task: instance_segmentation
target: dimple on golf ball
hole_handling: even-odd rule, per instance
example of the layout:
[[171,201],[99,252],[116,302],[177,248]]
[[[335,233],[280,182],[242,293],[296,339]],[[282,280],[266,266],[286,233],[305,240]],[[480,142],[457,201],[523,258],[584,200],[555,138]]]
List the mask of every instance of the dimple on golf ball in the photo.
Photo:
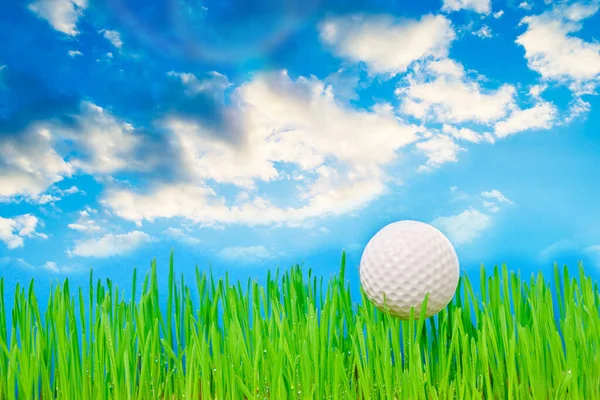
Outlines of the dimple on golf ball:
[[384,298],[390,314],[402,319],[409,319],[411,306],[415,308],[415,318],[418,318],[425,295],[429,293],[426,316],[429,317],[441,311],[453,298],[458,284],[459,276],[459,261],[453,246],[447,237],[433,226],[419,221],[405,220],[389,224],[376,233],[367,244],[360,261],[360,282],[367,297],[378,308],[384,312]]

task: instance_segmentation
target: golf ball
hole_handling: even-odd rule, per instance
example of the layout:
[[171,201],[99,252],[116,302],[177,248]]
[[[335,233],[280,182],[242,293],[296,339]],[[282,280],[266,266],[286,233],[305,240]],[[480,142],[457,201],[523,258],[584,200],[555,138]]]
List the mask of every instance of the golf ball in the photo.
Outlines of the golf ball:
[[415,306],[415,318],[418,318],[425,295],[429,293],[426,316],[429,317],[439,312],[451,301],[457,288],[459,277],[459,263],[454,247],[446,236],[433,226],[417,221],[405,220],[389,224],[376,233],[367,244],[360,261],[360,282],[367,297],[378,308],[384,312],[384,296],[390,314],[402,319],[408,319],[411,307]]

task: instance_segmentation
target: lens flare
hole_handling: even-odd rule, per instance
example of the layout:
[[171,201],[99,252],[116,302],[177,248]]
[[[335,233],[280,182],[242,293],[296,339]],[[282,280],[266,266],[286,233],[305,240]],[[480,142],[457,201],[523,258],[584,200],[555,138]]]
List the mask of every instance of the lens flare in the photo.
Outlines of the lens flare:
[[136,38],[146,45],[172,57],[193,61],[201,61],[231,64],[240,63],[249,59],[263,57],[287,39],[308,20],[315,11],[321,0],[282,0],[274,11],[250,13],[235,17],[242,17],[239,24],[226,24],[223,19],[213,18],[211,8],[198,4],[190,4],[184,0],[168,0],[159,7],[165,14],[160,16],[166,24],[158,28],[130,5],[123,0],[109,0],[107,3],[110,11]]

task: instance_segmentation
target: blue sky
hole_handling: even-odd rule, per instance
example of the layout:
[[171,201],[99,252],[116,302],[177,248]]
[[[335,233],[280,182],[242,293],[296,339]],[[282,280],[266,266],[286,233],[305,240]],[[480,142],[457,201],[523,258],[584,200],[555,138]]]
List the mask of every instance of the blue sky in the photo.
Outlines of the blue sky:
[[323,276],[338,270],[342,249],[347,251],[351,278],[356,287],[361,252],[373,233],[395,220],[416,219],[436,225],[455,244],[463,269],[476,278],[480,263],[490,266],[504,262],[526,275],[538,270],[550,273],[554,261],[574,267],[580,259],[594,278],[600,276],[600,151],[598,86],[600,82],[600,15],[598,2],[453,0],[417,2],[371,1],[140,1],[36,0],[32,2],[3,2],[0,20],[0,270],[8,285],[35,277],[43,288],[52,279],[68,277],[83,284],[91,266],[98,277],[108,277],[127,286],[133,265],[145,271],[154,256],[164,272],[171,247],[175,249],[177,269],[184,273],[211,265],[217,276],[229,271],[235,278],[262,277],[268,268],[303,263]]

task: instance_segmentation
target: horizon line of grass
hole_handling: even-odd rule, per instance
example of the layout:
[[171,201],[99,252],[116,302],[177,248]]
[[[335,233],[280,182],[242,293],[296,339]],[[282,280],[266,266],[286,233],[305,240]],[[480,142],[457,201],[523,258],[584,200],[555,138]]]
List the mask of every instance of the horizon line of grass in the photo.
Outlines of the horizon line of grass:
[[[349,282],[345,281],[345,255],[343,251],[340,271],[323,284],[309,269],[306,279],[299,264],[273,277],[269,270],[264,287],[249,278],[245,290],[240,282],[230,284],[228,274],[217,282],[196,266],[195,299],[182,274],[178,283],[174,276],[174,252],[170,254],[166,314],[160,311],[156,258],[144,279],[140,299],[135,301],[137,270],[133,271],[132,298],[126,301],[110,280],[94,282],[91,270],[87,300],[82,289],[71,295],[68,278],[52,289],[44,314],[36,301],[33,278],[26,290],[17,283],[11,314],[5,312],[4,278],[0,278],[0,377],[0,399],[309,399],[472,399],[518,398],[523,399],[592,399],[600,393],[600,296],[597,285],[585,273],[581,262],[577,278],[570,276],[567,266],[554,265],[555,298],[541,272],[526,281],[503,265],[488,276],[482,264],[480,271],[480,296],[475,295],[468,276],[462,273],[454,300],[432,319],[413,310],[410,319],[404,322],[376,309],[361,290],[361,301],[355,304],[351,299]],[[8,317],[13,324],[7,331]]]

